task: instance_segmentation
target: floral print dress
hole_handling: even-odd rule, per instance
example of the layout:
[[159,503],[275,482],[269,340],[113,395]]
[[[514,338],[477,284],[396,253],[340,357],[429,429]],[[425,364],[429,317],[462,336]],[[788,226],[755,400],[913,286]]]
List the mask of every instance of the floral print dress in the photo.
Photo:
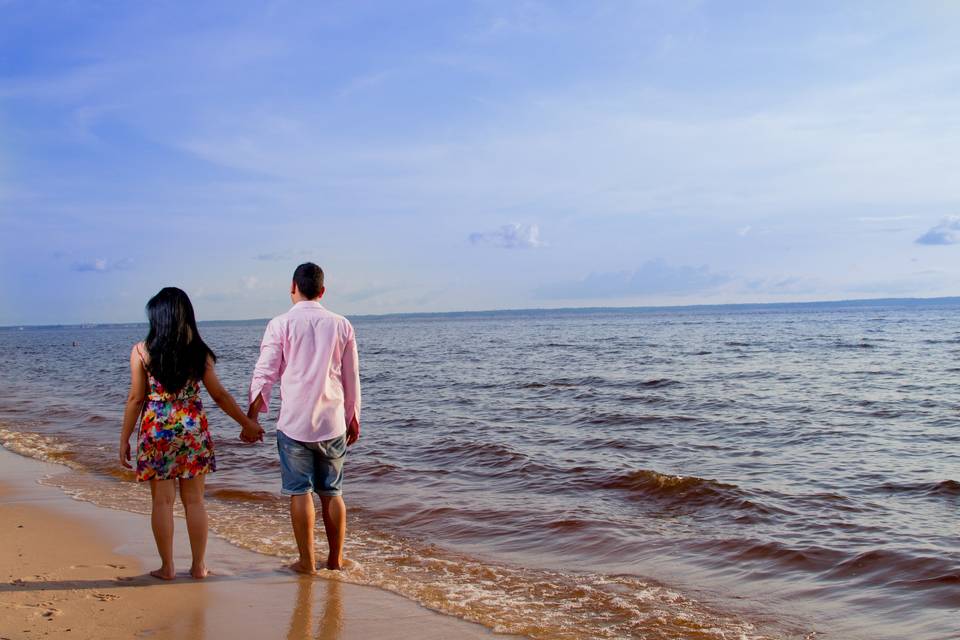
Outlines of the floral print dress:
[[[137,481],[190,478],[217,470],[212,440],[199,393],[198,381],[190,380],[181,391],[175,394],[166,392],[159,381],[152,376],[144,364],[148,374],[149,390],[142,414],[137,446]],[[142,362],[144,356],[138,347]]]

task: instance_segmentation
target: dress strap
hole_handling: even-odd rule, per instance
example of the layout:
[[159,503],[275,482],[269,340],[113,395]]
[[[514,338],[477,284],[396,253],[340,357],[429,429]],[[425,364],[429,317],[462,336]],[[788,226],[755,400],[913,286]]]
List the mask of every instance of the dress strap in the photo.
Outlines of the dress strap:
[[145,363],[143,354],[141,349],[142,343],[138,343],[135,347],[135,349],[141,362],[141,364],[144,368],[146,370],[147,368]]

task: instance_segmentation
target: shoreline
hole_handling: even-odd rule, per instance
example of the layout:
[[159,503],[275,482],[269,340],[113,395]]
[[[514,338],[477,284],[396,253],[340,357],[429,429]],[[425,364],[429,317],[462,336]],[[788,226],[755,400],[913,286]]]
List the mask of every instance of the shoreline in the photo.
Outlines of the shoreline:
[[[352,321],[365,320],[369,321],[390,320],[399,318],[428,319],[525,316],[556,313],[583,314],[607,312],[619,313],[728,312],[780,311],[809,308],[813,309],[840,310],[851,307],[858,308],[872,308],[886,306],[950,305],[960,303],[960,296],[936,296],[931,297],[896,297],[750,302],[714,303],[705,302],[680,305],[584,306],[537,307],[444,311],[413,311],[373,314],[347,314]],[[0,325],[0,331],[68,329],[72,328],[81,329],[116,326],[146,326],[146,320],[102,322],[96,321],[61,324],[12,324]],[[217,319],[198,321],[198,325],[227,325],[259,322],[265,325],[271,318],[248,318],[244,319]]]
[[0,639],[13,640],[46,636],[80,638],[127,638],[139,636],[204,640],[219,637],[294,638],[459,638],[464,639],[517,637],[496,634],[484,627],[427,609],[401,596],[380,589],[323,577],[300,577],[285,569],[277,559],[241,549],[211,533],[206,560],[214,575],[200,582],[186,576],[190,555],[184,520],[176,517],[175,555],[179,577],[168,583],[150,577],[148,571],[158,563],[147,515],[105,508],[72,498],[59,489],[41,484],[42,478],[72,471],[61,466],[25,457],[0,447]]

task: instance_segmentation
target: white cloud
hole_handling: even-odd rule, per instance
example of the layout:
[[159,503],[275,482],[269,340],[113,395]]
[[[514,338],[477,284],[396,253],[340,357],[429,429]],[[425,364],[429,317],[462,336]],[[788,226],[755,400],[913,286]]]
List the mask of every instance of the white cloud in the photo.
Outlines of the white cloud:
[[737,235],[744,237],[748,235],[751,231],[752,229],[751,225],[745,225],[737,230]]
[[486,245],[509,249],[528,249],[542,247],[545,243],[539,238],[539,229],[537,225],[509,224],[489,232],[475,232],[470,234],[469,239],[473,245]]
[[75,262],[72,266],[72,270],[80,272],[98,272],[102,273],[114,271],[130,269],[133,265],[132,259],[126,258],[114,261],[103,258],[94,258]]
[[925,245],[950,245],[960,243],[960,216],[947,216],[936,225],[915,240],[915,243]]

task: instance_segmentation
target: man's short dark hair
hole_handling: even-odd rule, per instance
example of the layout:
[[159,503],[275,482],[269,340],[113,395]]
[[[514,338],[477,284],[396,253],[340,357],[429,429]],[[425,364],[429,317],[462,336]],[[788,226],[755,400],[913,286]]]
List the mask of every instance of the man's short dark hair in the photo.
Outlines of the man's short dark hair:
[[324,286],[324,274],[322,269],[317,265],[310,262],[299,265],[296,269],[293,276],[293,281],[302,295],[306,298],[310,300],[316,299],[319,295]]

